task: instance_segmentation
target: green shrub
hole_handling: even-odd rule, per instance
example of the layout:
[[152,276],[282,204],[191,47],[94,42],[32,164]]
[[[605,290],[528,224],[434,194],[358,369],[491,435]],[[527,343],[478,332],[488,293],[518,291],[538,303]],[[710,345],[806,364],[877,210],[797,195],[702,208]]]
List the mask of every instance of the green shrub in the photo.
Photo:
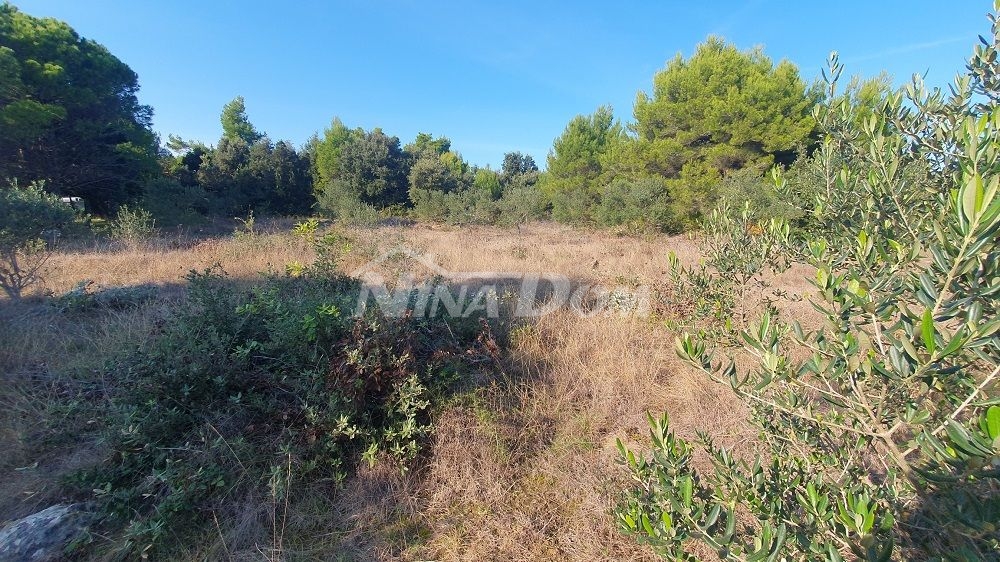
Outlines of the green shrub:
[[411,188],[409,191],[409,196],[413,205],[412,214],[419,220],[435,222],[446,222],[450,215],[449,203],[455,196],[446,192],[434,189],[421,189]]
[[429,190],[410,189],[410,197],[414,204],[412,213],[417,219],[459,225],[494,225],[513,226],[540,219],[546,215],[544,198],[535,187],[508,187],[502,191],[498,199],[494,199],[494,193],[485,189],[471,188],[448,192]]
[[141,208],[134,208],[123,204],[118,210],[114,219],[110,225],[110,235],[112,239],[129,249],[136,249],[144,244],[155,235],[155,220],[150,212]]
[[581,225],[592,224],[594,209],[597,205],[599,200],[598,195],[594,193],[583,183],[575,186],[555,191],[550,196],[552,218],[556,221],[570,224]]
[[506,226],[518,226],[525,223],[546,218],[546,202],[542,194],[537,188],[533,187],[512,187],[506,188],[500,198],[495,204],[495,223]]
[[313,240],[320,225],[320,219],[316,218],[310,218],[296,223],[293,227],[293,233],[307,240]]
[[596,210],[596,220],[601,226],[614,227],[623,226],[635,231],[651,231],[678,232],[681,226],[674,218],[670,203],[670,197],[664,180],[657,178],[643,178],[633,182],[620,178],[611,182],[605,189],[601,197],[600,205]]
[[[728,173],[721,182],[718,189],[719,197],[733,207],[738,209],[748,205],[753,214],[763,220],[778,218],[795,224],[805,212],[794,205],[787,197],[787,193],[778,193],[770,176],[758,169],[752,168],[745,168]],[[811,185],[800,176],[802,170],[815,161],[806,156],[802,156],[794,162],[786,174],[791,185]],[[797,201],[807,196],[811,200],[815,192],[811,187],[807,194],[802,192],[800,199],[791,199]],[[805,154],[803,150],[798,152]]]
[[660,296],[665,305],[665,319],[671,328],[697,331],[721,342],[733,341],[739,330],[747,328],[752,307],[761,305],[770,310],[781,292],[768,294],[771,285],[764,272],[780,273],[788,269],[790,228],[787,222],[778,218],[764,219],[756,215],[748,201],[739,212],[724,199],[701,223],[699,246],[704,258],[698,265],[684,266],[671,251],[668,255],[667,277]]
[[501,203],[493,198],[494,193],[485,189],[473,188],[454,193],[448,202],[449,210],[448,222],[452,224],[471,224],[488,225],[497,224],[501,211]]
[[352,195],[348,189],[337,183],[337,187],[332,187],[322,191],[317,197],[317,205],[322,214],[349,226],[371,227],[377,225],[381,218],[378,210],[372,205],[361,200],[360,196]]
[[102,533],[124,528],[124,538],[117,543],[123,557],[154,553],[167,558],[178,537],[198,535],[199,527],[228,503],[266,497],[282,503],[296,492],[286,481],[340,483],[359,461],[390,460],[405,469],[418,452],[429,427],[432,406],[465,378],[483,356],[477,340],[487,334],[475,319],[386,318],[373,311],[354,319],[359,282],[317,269],[296,277],[270,277],[248,290],[240,289],[216,270],[189,274],[189,297],[153,344],[114,364],[106,376],[122,383],[106,431],[111,456],[106,464],[75,478],[83,490],[94,490],[95,499],[107,515]]
[[50,256],[53,243],[60,233],[59,230],[73,219],[74,213],[70,207],[60,202],[58,197],[45,192],[42,183],[33,183],[25,187],[19,186],[15,181],[0,189],[0,286],[10,299],[20,299],[23,291],[40,280],[41,271]]
[[[740,459],[702,433],[694,444],[673,434],[667,416],[650,418],[652,457],[642,458],[619,443],[622,462],[635,482],[615,511],[619,525],[669,559],[692,559],[691,541],[701,542],[726,560],[995,559],[1000,549],[1000,394],[1000,319],[996,317],[1000,280],[1000,100],[994,79],[997,64],[998,26],[994,23],[993,42],[976,48],[968,78],[959,81],[952,97],[926,93],[918,82],[908,90],[909,100],[897,93],[860,121],[834,94],[840,67],[835,57],[831,61],[828,102],[815,111],[826,135],[819,157],[825,188],[814,194],[809,220],[824,227],[805,229],[803,244],[789,248],[815,269],[815,308],[824,323],[811,332],[796,322],[784,323],[770,310],[742,334],[741,350],[756,364],[740,370],[733,359],[715,360],[705,337],[685,333],[678,341],[679,355],[720,383],[729,385],[750,409],[752,422],[760,429],[758,455]],[[931,182],[910,181],[921,160],[937,175]],[[711,469],[701,470],[693,461],[696,449],[705,451]]]
[[142,208],[147,210],[157,224],[164,226],[195,225],[203,222],[209,211],[209,200],[207,192],[198,185],[184,185],[176,180],[169,178],[157,178],[146,184],[141,204]]

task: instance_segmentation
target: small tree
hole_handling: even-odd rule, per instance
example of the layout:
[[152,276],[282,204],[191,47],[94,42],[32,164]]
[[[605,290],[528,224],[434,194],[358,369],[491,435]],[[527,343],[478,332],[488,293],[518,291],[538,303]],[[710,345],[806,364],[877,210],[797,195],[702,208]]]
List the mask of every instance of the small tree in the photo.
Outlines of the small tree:
[[[994,19],[993,41],[978,48],[968,76],[959,78],[951,98],[925,92],[918,80],[908,91],[912,109],[898,93],[861,121],[832,96],[841,66],[831,59],[828,103],[814,113],[826,132],[822,156],[828,165],[830,190],[821,190],[811,212],[820,216],[853,216],[851,222],[838,221],[805,233],[801,255],[816,269],[814,306],[825,322],[817,331],[806,331],[797,321],[787,325],[768,312],[753,328],[742,332],[743,350],[759,363],[742,373],[732,360],[716,361],[703,339],[686,333],[678,340],[679,355],[733,390],[750,408],[753,423],[760,428],[760,454],[752,460],[739,459],[701,433],[698,438],[714,470],[698,471],[691,462],[696,446],[672,434],[667,417],[650,418],[653,456],[646,460],[619,444],[623,461],[636,483],[616,512],[620,525],[671,559],[691,559],[688,540],[701,541],[727,560],[993,559],[1000,550],[1000,388],[1000,320],[996,316],[1000,277],[1000,107],[992,68],[997,58],[998,29]],[[935,193],[907,180],[904,171],[913,160],[928,161],[942,188]]]
[[34,183],[22,188],[12,181],[9,187],[0,189],[0,286],[9,298],[16,300],[21,298],[23,290],[40,280],[41,270],[51,255],[52,243],[46,241],[46,233],[53,241],[58,234],[58,229],[73,219],[73,211],[56,197],[45,192],[41,183]]
[[134,208],[123,204],[118,210],[114,219],[111,223],[111,237],[128,249],[134,250],[140,247],[155,234],[155,219],[149,211],[139,207]]

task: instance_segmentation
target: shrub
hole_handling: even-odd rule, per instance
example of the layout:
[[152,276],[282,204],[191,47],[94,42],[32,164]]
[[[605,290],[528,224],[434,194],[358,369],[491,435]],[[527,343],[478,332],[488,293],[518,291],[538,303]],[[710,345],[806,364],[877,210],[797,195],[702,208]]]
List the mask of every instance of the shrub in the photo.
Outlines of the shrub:
[[578,225],[591,224],[593,220],[593,209],[597,206],[598,196],[582,183],[574,186],[552,192],[550,196],[552,218],[559,222]]
[[295,235],[309,242],[313,242],[320,226],[320,219],[316,218],[309,218],[294,224],[292,231]]
[[155,220],[150,212],[141,208],[134,208],[127,205],[122,205],[110,225],[110,234],[112,239],[129,249],[135,249],[141,246],[155,235]]
[[104,533],[125,526],[120,555],[126,557],[152,553],[167,559],[178,536],[196,535],[211,513],[225,513],[224,504],[265,497],[282,503],[296,492],[286,482],[341,482],[359,461],[374,462],[381,458],[405,468],[418,452],[429,427],[432,406],[484,358],[478,342],[489,335],[476,320],[387,318],[372,311],[359,318],[351,317],[358,297],[358,281],[311,269],[297,277],[271,277],[248,290],[239,290],[217,270],[189,274],[189,298],[153,344],[114,364],[107,376],[123,383],[107,428],[110,461],[75,478],[83,490],[92,490],[107,516]]
[[535,220],[540,220],[546,216],[546,202],[541,192],[535,187],[511,187],[505,189],[501,197],[496,203],[496,216],[495,220],[497,224],[508,226],[517,226]]
[[0,286],[10,299],[20,299],[24,290],[40,280],[41,271],[51,254],[52,246],[61,228],[73,219],[74,214],[71,208],[59,201],[58,197],[45,192],[42,183],[33,183],[23,188],[15,182],[11,182],[8,187],[0,188]]
[[431,189],[410,189],[410,197],[414,204],[413,215],[419,219],[458,225],[466,225],[470,224],[514,226],[542,218],[546,215],[544,198],[535,187],[509,187],[502,190],[498,199],[494,199],[494,193],[488,190],[474,187],[450,192]]
[[[757,361],[753,368],[738,370],[733,360],[716,360],[702,337],[686,334],[677,340],[680,356],[729,387],[750,407],[752,422],[760,428],[760,453],[742,460],[701,433],[694,444],[673,434],[666,415],[651,419],[652,458],[640,457],[619,443],[622,461],[636,482],[615,512],[620,526],[671,559],[692,559],[689,540],[702,542],[724,559],[993,559],[1000,550],[1000,406],[996,406],[1000,363],[1000,320],[996,316],[1000,279],[1000,110],[994,75],[999,30],[994,22],[993,41],[977,48],[967,78],[959,80],[951,98],[926,93],[918,82],[908,89],[909,104],[897,93],[859,123],[833,96],[840,65],[831,59],[828,103],[815,112],[826,133],[820,159],[832,189],[815,194],[812,219],[829,220],[822,231],[807,230],[799,252],[815,268],[816,308],[825,323],[813,332],[766,312],[755,326],[742,332],[742,351]],[[906,166],[920,158],[936,173],[937,192],[907,180]],[[699,470],[692,461],[696,448],[705,450],[712,470]]]
[[337,220],[346,225],[353,226],[369,227],[378,224],[380,218],[379,211],[372,205],[361,200],[360,196],[354,195],[336,179],[333,185],[322,191],[317,198],[317,205],[323,215]]
[[770,284],[763,274],[767,270],[777,273],[788,269],[790,228],[787,222],[778,218],[764,219],[756,215],[748,201],[739,212],[724,199],[701,223],[699,247],[705,259],[698,264],[690,267],[683,266],[672,252],[668,254],[667,278],[661,296],[666,305],[666,320],[670,327],[698,331],[721,341],[731,341],[738,331],[747,327],[752,306],[761,304],[771,311],[780,293],[767,294]]
[[493,199],[493,193],[487,190],[478,188],[470,188],[452,194],[445,200],[448,207],[447,223],[455,224],[477,224],[484,225],[497,223],[500,213],[500,203]]
[[[769,175],[757,168],[746,168],[730,172],[723,178],[718,189],[720,198],[737,209],[747,205],[755,216],[765,220],[778,217],[795,225],[805,212],[793,204],[806,197],[811,201],[816,191],[811,188],[812,184],[804,181],[800,171],[816,162],[807,156],[802,156],[793,163],[786,175],[789,179],[789,184],[811,186],[797,198],[789,198],[787,193],[779,193]],[[806,153],[801,149],[800,153]]]
[[432,189],[423,189],[411,188],[409,191],[409,196],[413,206],[413,215],[420,220],[436,222],[445,222],[450,216],[449,202],[455,196],[440,190]]
[[197,185],[184,185],[176,180],[169,178],[157,178],[148,183],[145,187],[141,206],[148,211],[156,223],[165,226],[195,225],[204,221],[209,209],[209,200],[207,192],[201,187]]
[[674,219],[670,203],[670,196],[664,181],[656,178],[644,178],[634,181],[618,178],[606,187],[601,197],[600,205],[596,210],[596,220],[601,226],[614,227],[624,226],[634,231],[653,231],[678,232],[681,225]]

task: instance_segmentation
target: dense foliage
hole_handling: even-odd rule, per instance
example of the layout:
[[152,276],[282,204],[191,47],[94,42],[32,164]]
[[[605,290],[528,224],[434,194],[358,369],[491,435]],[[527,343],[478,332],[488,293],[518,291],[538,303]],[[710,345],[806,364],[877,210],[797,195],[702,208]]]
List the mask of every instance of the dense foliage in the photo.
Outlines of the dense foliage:
[[[774,306],[740,333],[739,353],[751,359],[752,367],[739,369],[733,359],[716,360],[705,335],[684,334],[678,341],[679,355],[720,383],[728,385],[748,406],[751,422],[760,429],[758,454],[742,458],[700,433],[696,444],[675,435],[666,416],[651,419],[652,457],[642,458],[619,443],[623,463],[635,482],[616,511],[619,524],[669,559],[692,559],[691,541],[699,541],[727,560],[801,559],[994,560],[1000,547],[1000,409],[996,385],[1000,374],[1000,321],[996,316],[1000,279],[1000,108],[994,79],[1000,32],[995,19],[992,39],[977,47],[967,74],[957,79],[951,96],[925,90],[920,80],[860,116],[850,96],[837,96],[836,87],[841,68],[835,56],[831,60],[826,101],[814,111],[824,135],[816,161],[820,182],[803,190],[812,195],[799,234],[764,250],[763,255],[787,254],[815,268],[813,305],[821,322],[811,328],[781,319]],[[702,284],[730,296],[734,288],[709,273]],[[765,261],[750,253],[742,261],[746,272],[756,277]],[[708,471],[693,461],[698,450],[708,454]],[[782,192],[795,188],[779,173],[775,175]]]
[[95,211],[106,211],[141,194],[143,183],[156,174],[156,139],[150,129],[152,110],[137,101],[138,79],[133,71],[96,42],[80,37],[66,24],[50,18],[40,19],[24,14],[7,2],[0,5],[0,177],[17,178],[23,182],[45,180],[47,189],[62,195],[83,197]]
[[[108,529],[126,529],[119,556],[168,555],[178,536],[198,536],[211,511],[222,505],[284,503],[297,492],[290,482],[327,482],[336,487],[360,460],[396,462],[404,470],[419,452],[436,404],[454,389],[474,379],[473,373],[490,364],[490,330],[476,318],[394,318],[382,316],[376,308],[357,318],[358,281],[331,273],[328,260],[337,252],[320,247],[321,262],[292,276],[271,277],[247,290],[236,290],[235,284],[216,270],[189,274],[188,298],[150,345],[111,365],[106,375],[124,383],[107,418],[106,436],[112,453],[106,463],[76,478],[83,492],[93,492],[107,516],[102,524]],[[320,244],[337,244],[321,237]]]
[[813,142],[814,121],[809,111],[820,95],[801,80],[795,67],[786,60],[775,66],[759,49],[743,52],[717,38],[709,38],[688,60],[679,55],[654,77],[653,95],[639,92],[634,108],[635,122],[624,127],[613,119],[611,108],[602,106],[591,116],[576,116],[554,143],[541,184],[551,204],[553,219],[566,222],[670,231],[684,230],[702,218],[717,203],[719,183],[732,173],[746,169],[758,177],[772,164],[788,165]]
[[[807,110],[818,95],[804,85],[791,63],[774,64],[758,49],[742,52],[718,38],[710,38],[687,60],[679,55],[654,77],[653,93],[637,95],[634,123],[622,125],[607,105],[573,119],[554,143],[543,172],[527,154],[508,152],[499,171],[468,164],[446,138],[421,133],[408,145],[379,129],[348,128],[339,118],[300,148],[270,138],[251,123],[244,98],[239,95],[221,109],[222,136],[214,146],[170,136],[159,154],[149,128],[151,109],[136,102],[137,76],[96,42],[79,38],[65,23],[31,18],[5,3],[0,16],[0,64],[5,70],[0,88],[0,175],[25,180],[48,179],[47,188],[59,194],[84,196],[91,211],[107,216],[125,203],[151,210],[160,225],[192,224],[210,216],[244,216],[248,213],[298,215],[316,210],[349,222],[368,222],[408,213],[419,219],[460,224],[515,224],[544,217],[575,224],[608,226],[630,231],[679,231],[690,227],[716,203],[719,182],[741,168],[758,175],[771,163],[789,164],[801,149],[813,143],[813,121]],[[858,90],[860,100],[872,92]]]
[[553,219],[571,223],[586,223],[592,219],[591,214],[600,194],[602,183],[608,180],[604,164],[606,156],[617,144],[624,142],[624,132],[620,124],[614,120],[612,109],[608,106],[603,106],[590,116],[579,115],[572,119],[560,137],[555,140],[547,159],[547,169],[541,187],[551,202]]
[[261,136],[250,145],[240,136],[230,138],[223,136],[216,148],[201,157],[197,173],[198,182],[209,202],[209,209],[224,216],[244,215],[253,210],[263,214],[303,214],[308,212],[310,205],[310,182],[309,163],[289,143],[282,141],[273,144],[267,136]]
[[652,97],[640,91],[634,107],[635,119],[634,129],[638,136],[646,170],[654,170],[667,177],[697,178],[706,175],[721,176],[730,170],[773,163],[790,164],[794,159],[796,149],[807,143],[814,127],[811,109],[818,96],[808,91],[795,66],[785,60],[775,66],[759,49],[742,52],[714,36],[699,46],[688,61],[679,55],[655,76]]

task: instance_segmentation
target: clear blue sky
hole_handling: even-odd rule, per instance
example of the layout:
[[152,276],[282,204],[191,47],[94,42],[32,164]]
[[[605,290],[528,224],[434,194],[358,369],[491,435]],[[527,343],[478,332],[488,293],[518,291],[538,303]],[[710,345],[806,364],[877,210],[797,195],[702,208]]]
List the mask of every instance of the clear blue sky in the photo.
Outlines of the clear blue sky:
[[551,144],[572,117],[610,103],[621,120],[630,121],[636,92],[650,89],[653,74],[678,52],[687,56],[710,34],[721,35],[742,49],[761,44],[772,60],[791,59],[808,81],[818,77],[830,50],[838,50],[849,74],[875,75],[884,68],[901,84],[914,72],[928,73],[928,83],[945,86],[962,67],[979,34],[988,34],[990,2],[981,0],[848,1],[824,2],[790,0],[601,2],[369,1],[15,0],[11,3],[30,15],[65,20],[82,35],[102,43],[140,75],[140,101],[154,107],[154,127],[165,140],[167,132],[214,145],[221,133],[219,114],[224,103],[243,94],[251,121],[274,140],[287,139],[299,146],[338,115],[349,127],[380,128],[408,143],[419,131],[450,137],[453,148],[472,163],[498,165],[507,150],[527,151],[542,167]]

